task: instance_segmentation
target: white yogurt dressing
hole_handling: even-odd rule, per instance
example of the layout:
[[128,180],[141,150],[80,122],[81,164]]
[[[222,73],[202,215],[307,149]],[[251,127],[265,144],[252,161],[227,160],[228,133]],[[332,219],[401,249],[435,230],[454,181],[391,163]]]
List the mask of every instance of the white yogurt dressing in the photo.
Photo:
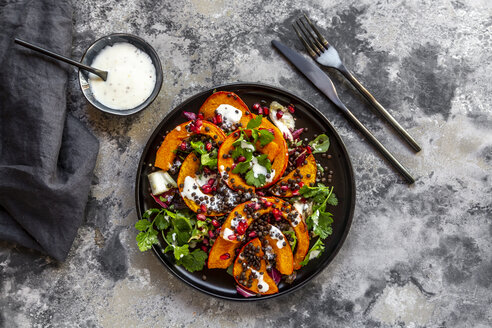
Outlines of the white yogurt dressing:
[[281,231],[276,227],[272,225],[269,231],[269,234],[272,239],[277,240],[276,244],[277,248],[282,249],[284,246],[284,241],[286,244],[286,241]]
[[241,139],[240,148],[244,149],[248,149],[252,151],[253,153],[256,150],[253,144],[250,143],[244,140],[242,140]]
[[135,108],[146,100],[152,93],[154,89],[156,81],[156,70],[149,55],[128,42],[123,42],[104,47],[94,59],[90,65],[102,70],[108,71],[108,76],[106,81],[91,73],[89,79],[89,84],[95,99],[104,105],[117,110],[123,110]]
[[266,184],[270,183],[273,179],[275,175],[275,169],[271,170],[270,174],[270,178],[267,177],[268,172],[266,168],[258,163],[258,161],[256,157],[253,157],[253,158],[250,163],[251,163],[254,177],[257,178],[261,174],[265,176],[266,177],[266,181],[265,184]]
[[216,112],[216,113],[221,115],[223,120],[223,125],[227,127],[232,126],[230,125],[236,124],[241,120],[242,114],[241,110],[238,109],[233,106],[226,104],[222,104],[217,107]]
[[310,260],[317,258],[319,256],[320,252],[319,250],[314,250],[310,253],[309,257],[309,261]]
[[[257,284],[259,292],[264,293],[268,291],[269,290],[269,286],[268,284],[264,282],[263,275],[261,274],[257,271],[252,268],[250,268],[251,272],[251,274],[255,273],[258,280],[258,284]],[[261,289],[260,287],[261,285]]]
[[[275,101],[271,103],[269,116],[272,121],[277,127],[285,136],[288,140],[293,140],[292,132],[291,134],[290,130],[295,130],[295,121],[293,115],[283,106]],[[279,110],[283,112],[283,117],[277,120],[277,111]]]
[[222,236],[224,240],[230,241],[229,236],[235,235],[234,231],[230,229],[227,226],[223,231],[223,232]]

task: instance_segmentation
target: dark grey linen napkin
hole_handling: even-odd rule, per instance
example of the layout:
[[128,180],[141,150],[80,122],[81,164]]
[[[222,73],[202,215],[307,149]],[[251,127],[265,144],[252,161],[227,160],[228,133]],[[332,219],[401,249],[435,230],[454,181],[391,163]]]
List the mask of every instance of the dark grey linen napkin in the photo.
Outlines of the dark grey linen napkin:
[[69,69],[66,64],[59,63],[14,44],[13,39],[17,37],[62,54],[69,56],[71,51],[72,7],[69,1],[46,0],[40,1],[0,1],[0,239],[40,251],[62,261],[66,258],[83,218],[99,146],[97,139],[77,120],[67,112],[66,97]]

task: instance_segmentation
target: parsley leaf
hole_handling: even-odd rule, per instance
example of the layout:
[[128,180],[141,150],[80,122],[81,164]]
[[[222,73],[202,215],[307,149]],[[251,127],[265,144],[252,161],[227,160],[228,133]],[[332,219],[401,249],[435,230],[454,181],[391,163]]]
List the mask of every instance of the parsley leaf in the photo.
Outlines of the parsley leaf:
[[330,144],[329,137],[324,134],[321,134],[309,143],[309,144],[313,150],[312,151],[313,154],[319,153],[323,153],[327,151],[328,151]]
[[290,230],[286,231],[283,231],[283,234],[286,235],[290,235],[292,237],[293,241],[289,241],[292,251],[294,252],[295,247],[297,243],[297,237],[294,231]]
[[274,140],[274,134],[269,131],[265,129],[263,129],[259,131],[259,139],[261,147],[263,147],[270,143],[270,142]]
[[205,151],[205,146],[203,142],[201,141],[196,141],[198,142],[191,141],[190,144],[193,149],[199,154],[202,155],[207,153],[206,149]]
[[158,232],[150,226],[148,230],[144,232],[144,231],[140,232],[137,236],[136,238],[138,247],[141,252],[145,251],[151,248],[153,244],[157,244],[158,240],[157,236]]
[[247,173],[245,172],[250,169],[250,162],[240,162],[242,163],[238,163],[234,169],[232,171],[233,173],[238,174],[238,173],[241,174]]
[[200,271],[204,268],[206,260],[208,256],[204,251],[197,249],[192,252],[180,258],[176,263],[183,266],[188,272]]
[[303,266],[306,265],[309,261],[318,257],[321,255],[325,248],[321,238],[318,238],[318,239],[308,252],[306,256],[302,262],[300,263],[302,267]]
[[254,129],[260,126],[262,122],[263,117],[262,115],[258,115],[253,119],[248,122],[246,129]]
[[256,178],[252,169],[251,169],[246,173],[245,178],[246,182],[248,185],[252,185],[258,188],[264,185],[266,181],[266,179],[265,175],[261,174],[258,174]]
[[215,148],[215,150],[209,153],[202,154],[200,159],[201,165],[210,167],[211,168],[215,168],[217,165],[217,151]]

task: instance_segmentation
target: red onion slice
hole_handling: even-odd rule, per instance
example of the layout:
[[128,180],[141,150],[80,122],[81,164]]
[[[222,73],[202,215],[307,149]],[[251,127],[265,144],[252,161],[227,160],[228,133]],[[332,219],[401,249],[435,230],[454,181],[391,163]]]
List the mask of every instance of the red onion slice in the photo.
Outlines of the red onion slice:
[[280,273],[276,268],[272,268],[269,274],[274,281],[277,286],[280,281],[281,279],[281,275]]
[[292,136],[294,139],[294,140],[299,138],[302,133],[304,130],[304,128],[299,128],[301,129],[298,129],[292,132]]
[[236,285],[236,289],[239,294],[245,297],[251,297],[257,295],[243,288],[242,286]]
[[168,207],[168,205],[160,200],[160,196],[156,196],[151,193],[151,195],[154,199],[161,207],[166,208]]
[[193,121],[197,119],[197,115],[195,113],[191,112],[183,111],[183,116],[189,120],[192,120]]

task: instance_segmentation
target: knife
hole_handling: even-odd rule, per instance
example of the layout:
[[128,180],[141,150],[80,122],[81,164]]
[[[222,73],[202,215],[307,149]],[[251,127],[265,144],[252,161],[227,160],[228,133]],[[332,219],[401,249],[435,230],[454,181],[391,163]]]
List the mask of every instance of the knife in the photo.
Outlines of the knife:
[[352,122],[356,127],[390,163],[405,179],[409,184],[413,184],[415,180],[406,168],[396,159],[392,153],[387,150],[384,146],[353,114],[343,103],[338,96],[334,85],[330,78],[314,63],[295,51],[278,41],[273,40],[272,45],[284,55],[292,64],[326,96],[340,109],[350,122]]

